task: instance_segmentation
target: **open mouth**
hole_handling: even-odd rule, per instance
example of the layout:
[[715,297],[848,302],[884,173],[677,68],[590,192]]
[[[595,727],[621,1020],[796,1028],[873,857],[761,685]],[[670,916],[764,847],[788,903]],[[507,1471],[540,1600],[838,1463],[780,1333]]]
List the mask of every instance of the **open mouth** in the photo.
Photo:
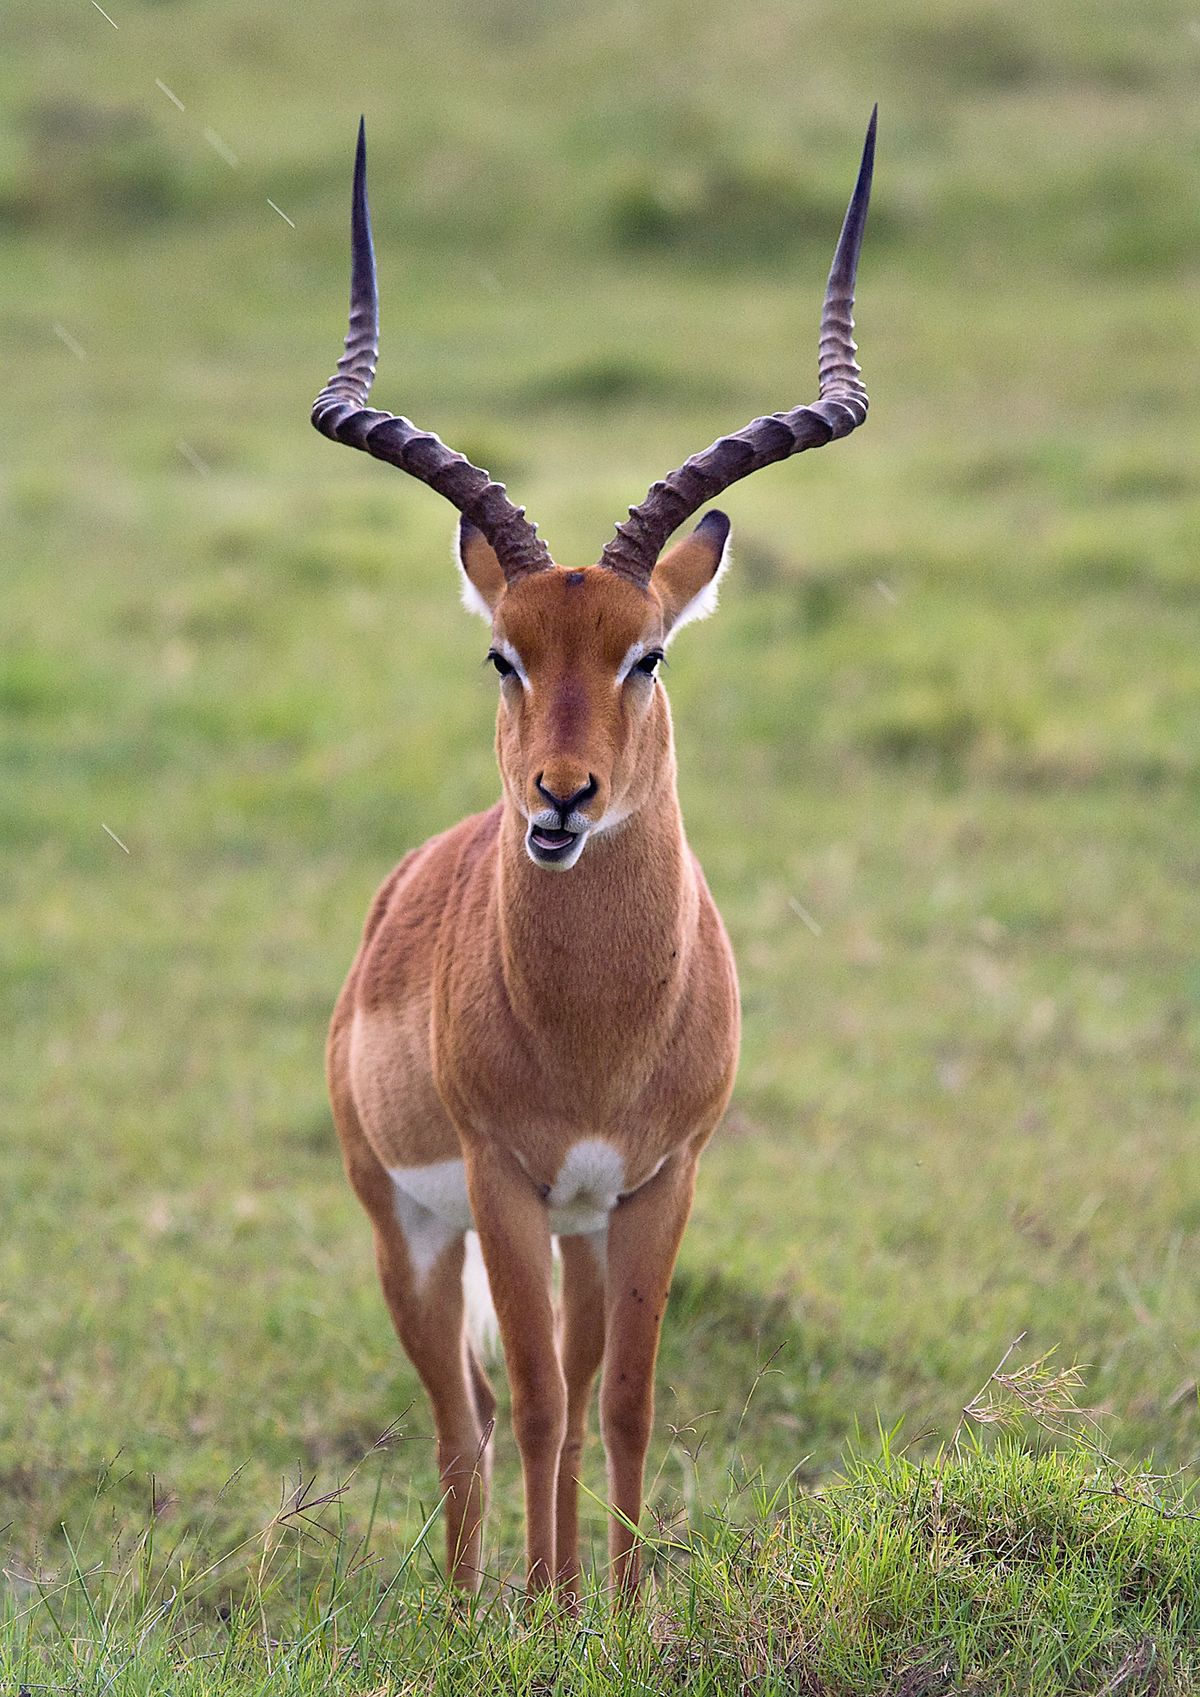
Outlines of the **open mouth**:
[[567,858],[577,843],[579,834],[565,830],[541,825],[531,826],[529,833],[529,842],[538,859],[546,861],[558,861]]

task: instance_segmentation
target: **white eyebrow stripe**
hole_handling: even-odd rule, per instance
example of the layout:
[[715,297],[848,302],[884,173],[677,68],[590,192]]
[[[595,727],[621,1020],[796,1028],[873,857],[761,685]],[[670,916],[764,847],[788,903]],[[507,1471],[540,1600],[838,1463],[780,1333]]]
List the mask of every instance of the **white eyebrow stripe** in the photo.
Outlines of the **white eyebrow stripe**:
[[618,668],[615,682],[618,687],[626,678],[633,667],[654,645],[648,642],[635,641],[627,651]]
[[504,637],[494,633],[493,640],[493,647],[513,668],[526,692],[531,693],[531,685],[523,661],[514,646]]

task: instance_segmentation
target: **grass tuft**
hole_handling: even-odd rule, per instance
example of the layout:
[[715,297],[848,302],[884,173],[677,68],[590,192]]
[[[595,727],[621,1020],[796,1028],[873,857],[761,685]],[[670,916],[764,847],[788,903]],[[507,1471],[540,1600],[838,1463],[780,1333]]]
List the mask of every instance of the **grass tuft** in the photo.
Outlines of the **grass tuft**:
[[[924,1462],[909,1460],[886,1433],[876,1454],[857,1456],[819,1492],[744,1484],[695,1526],[663,1526],[645,1541],[652,1582],[637,1608],[613,1615],[602,1589],[589,1590],[579,1620],[564,1619],[546,1599],[530,1608],[502,1573],[472,1602],[450,1594],[431,1560],[440,1507],[436,1503],[405,1546],[392,1546],[375,1531],[380,1492],[377,1449],[338,1486],[321,1491],[301,1475],[285,1486],[279,1508],[260,1531],[217,1555],[174,1544],[159,1500],[137,1535],[104,1545],[110,1475],[100,1481],[88,1519],[56,1565],[9,1569],[0,1634],[0,1679],[12,1690],[65,1685],[80,1693],[315,1691],[556,1692],[805,1693],[815,1697],[954,1691],[1045,1697],[1126,1690],[1184,1694],[1200,1674],[1200,1521],[1183,1486],[1133,1473],[1102,1477],[1089,1446],[1033,1450],[1009,1433],[989,1449],[970,1435]],[[1016,1382],[1051,1382],[1036,1362]]]

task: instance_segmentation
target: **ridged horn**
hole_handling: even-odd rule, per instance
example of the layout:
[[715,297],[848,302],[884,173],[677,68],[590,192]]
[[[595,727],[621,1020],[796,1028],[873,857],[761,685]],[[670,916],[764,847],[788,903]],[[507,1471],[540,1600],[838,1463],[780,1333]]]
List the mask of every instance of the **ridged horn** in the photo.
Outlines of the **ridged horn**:
[[484,535],[495,550],[508,583],[553,564],[549,551],[522,508],[510,502],[504,487],[432,433],[421,430],[404,417],[366,407],[378,357],[378,292],[366,182],[365,123],[360,120],[355,163],[351,229],[352,264],[349,329],[336,371],[314,402],[311,416],[314,427],[328,438],[361,449],[416,477],[439,492]]
[[754,420],[742,430],[721,438],[652,486],[644,500],[629,513],[603,551],[600,564],[642,585],[648,580],[666,540],[690,516],[732,484],[771,463],[847,435],[866,419],[869,399],[856,361],[852,314],[857,265],[868,208],[874,162],[877,106],[870,118],[857,180],[836,248],[825,295],[819,334],[819,398],[815,403]]

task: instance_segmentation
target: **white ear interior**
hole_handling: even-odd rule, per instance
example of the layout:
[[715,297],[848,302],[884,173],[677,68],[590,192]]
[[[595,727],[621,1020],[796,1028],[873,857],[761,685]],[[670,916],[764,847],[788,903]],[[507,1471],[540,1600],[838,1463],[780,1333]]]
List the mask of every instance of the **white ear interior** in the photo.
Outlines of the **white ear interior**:
[[452,549],[453,556],[461,575],[461,602],[468,611],[479,616],[490,626],[493,618],[492,610],[479,590],[468,575],[464,564],[460,543],[460,533],[456,527]]
[[715,572],[704,586],[679,612],[664,640],[664,648],[685,625],[709,617],[716,609],[719,597],[720,582],[731,562],[731,532],[726,537]]

